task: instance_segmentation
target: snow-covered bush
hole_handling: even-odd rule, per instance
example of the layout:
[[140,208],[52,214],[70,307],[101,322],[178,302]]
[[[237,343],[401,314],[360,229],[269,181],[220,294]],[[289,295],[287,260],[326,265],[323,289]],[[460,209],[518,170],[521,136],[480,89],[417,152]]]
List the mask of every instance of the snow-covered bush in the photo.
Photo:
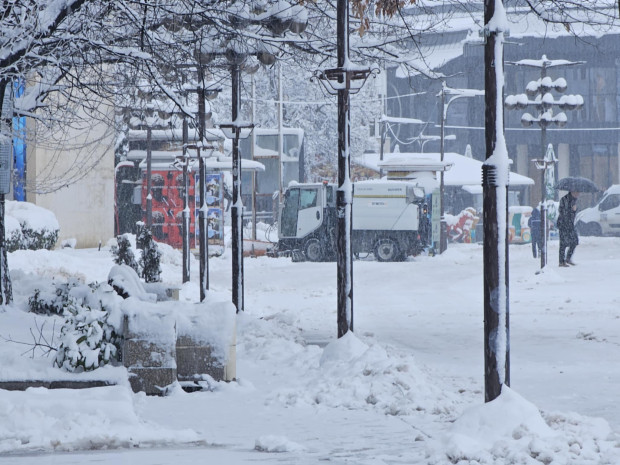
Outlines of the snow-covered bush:
[[4,225],[5,227],[5,243],[8,251],[12,252],[20,249],[24,241],[21,225],[17,219],[11,216],[6,216]]
[[54,365],[73,372],[90,371],[112,362],[118,361],[122,339],[121,330],[120,305],[114,299],[114,291],[106,284],[93,284],[74,288],[69,294],[67,302],[64,308],[64,312],[67,317],[60,331],[60,343]]
[[126,234],[117,236],[117,245],[113,245],[111,248],[111,252],[114,257],[114,262],[118,265],[128,265],[138,273],[139,273],[138,263],[135,258],[131,245],[130,241]]
[[71,278],[66,282],[57,284],[53,284],[49,287],[45,289],[35,289],[34,294],[28,300],[30,311],[40,314],[53,314],[64,315],[64,308],[68,305],[69,299],[69,293],[71,289],[82,284],[75,278]]
[[60,227],[55,215],[51,211],[28,202],[7,201],[5,205],[6,206],[5,213],[6,238],[7,250],[10,252],[20,249],[28,249],[32,250],[43,249],[53,249],[58,239]]
[[137,273],[130,267],[126,265],[114,265],[108,275],[108,283],[118,295],[124,299],[132,297],[145,301],[153,302],[157,301],[157,295],[151,292],[147,292]]

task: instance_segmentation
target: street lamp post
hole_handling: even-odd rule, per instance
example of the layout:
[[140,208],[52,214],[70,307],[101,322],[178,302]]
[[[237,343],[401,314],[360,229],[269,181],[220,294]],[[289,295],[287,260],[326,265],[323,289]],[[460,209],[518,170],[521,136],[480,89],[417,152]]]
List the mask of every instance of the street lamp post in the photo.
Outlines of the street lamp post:
[[188,148],[188,133],[189,131],[187,117],[183,115],[182,124],[182,134],[183,148],[182,146],[183,161],[182,170],[183,188],[184,196],[183,194],[182,231],[183,238],[182,249],[183,266],[182,277],[182,282],[185,283],[190,280],[190,247],[189,242],[190,228],[190,224],[189,220],[190,216],[189,199],[189,159],[187,154]]
[[[238,311],[243,310],[243,253],[242,208],[240,196],[241,180],[241,165],[239,151],[239,138],[248,137],[243,130],[252,126],[245,126],[238,121],[240,102],[240,69],[250,72],[250,67],[254,71],[258,69],[258,64],[251,66],[246,61],[247,55],[254,55],[263,65],[272,65],[276,60],[277,47],[269,45],[267,38],[258,31],[249,35],[245,43],[240,39],[241,31],[233,31],[224,35],[219,43],[210,40],[200,43],[195,55],[199,64],[198,71],[201,82],[204,75],[204,65],[210,62],[217,57],[225,56],[230,67],[232,79],[232,123],[219,126],[233,140],[233,205],[231,213],[232,217],[233,241],[233,301]],[[299,5],[291,5],[283,2],[268,11],[259,6],[249,14],[243,9],[228,16],[232,26],[236,28],[245,28],[254,26],[267,29],[273,36],[282,36],[287,30],[299,35],[305,30],[308,21],[305,9]],[[200,285],[202,302],[208,285],[208,258],[206,251],[208,244],[206,209],[206,172],[203,157],[199,155],[199,167],[202,205],[199,211],[199,222],[201,249],[201,268]],[[204,105],[205,89],[203,81],[202,94],[199,98],[199,130],[201,135],[197,150],[205,148],[203,143],[205,131]],[[196,22],[185,22],[183,26],[194,32],[212,20],[200,19]],[[173,31],[178,30],[179,25],[177,18],[173,17],[165,20],[163,25]]]
[[179,160],[175,161],[175,166],[182,165],[183,193],[182,231],[183,267],[183,282],[190,281],[190,252],[189,237],[190,231],[189,182],[189,167],[191,158],[188,152],[190,148],[196,150],[196,158],[198,158],[200,187],[199,197],[201,201],[201,207],[199,211],[198,235],[199,249],[199,275],[200,301],[204,301],[209,285],[208,252],[208,243],[205,229],[206,222],[202,208],[205,204],[206,194],[206,170],[205,166],[206,150],[215,148],[211,143],[222,138],[218,136],[207,137],[206,124],[207,119],[205,99],[211,99],[217,96],[221,89],[213,87],[210,83],[205,83],[205,72],[201,55],[197,54],[198,65],[182,65],[183,68],[192,69],[196,71],[199,83],[194,86],[188,84],[184,86],[184,95],[186,99],[189,93],[195,93],[197,97],[197,137],[194,135],[195,143],[189,145],[189,127],[187,119],[188,115],[181,111],[174,112],[182,115],[182,154]]
[[501,18],[504,9],[502,0],[484,0],[484,41],[485,159],[482,170],[483,204],[483,228],[484,232],[483,251],[484,334],[484,355],[485,403],[495,399],[501,394],[503,385],[510,386],[510,342],[509,319],[509,253],[507,227],[507,195],[509,166],[504,136],[504,116],[500,106],[504,89],[504,69],[503,50],[506,31],[502,30],[502,21],[496,21],[496,12]]
[[241,160],[239,148],[239,138],[248,138],[253,128],[253,124],[245,124],[239,121],[240,111],[240,97],[241,87],[240,64],[239,60],[232,60],[230,65],[232,85],[232,122],[218,125],[225,135],[232,140],[232,172],[233,182],[231,216],[232,242],[232,301],[238,312],[244,310],[244,284],[243,261],[243,226],[242,221],[243,206],[241,200]]
[[[535,122],[539,125],[541,132],[541,158],[533,160],[542,172],[541,193],[541,229],[542,245],[540,253],[541,263],[540,268],[543,269],[547,263],[547,223],[545,177],[546,171],[554,162],[549,163],[545,161],[547,148],[546,137],[546,131],[550,123],[562,128],[567,123],[567,117],[563,110],[555,115],[553,111],[554,107],[564,110],[573,110],[580,109],[584,103],[582,95],[563,95],[556,101],[551,91],[562,93],[566,91],[567,85],[565,78],[552,79],[546,74],[549,68],[582,64],[586,62],[572,62],[565,60],[549,60],[544,54],[540,60],[524,60],[508,63],[513,65],[531,67],[540,69],[540,78],[527,84],[525,94],[511,95],[507,96],[504,103],[507,109],[524,109],[528,107],[534,107],[537,111],[537,117],[525,112],[521,118],[521,122],[524,127],[530,127]],[[557,169],[554,174],[557,178]]]
[[164,129],[170,127],[170,122],[164,122],[171,117],[167,112],[158,110],[158,102],[153,99],[153,93],[139,88],[129,104],[121,108],[121,112],[125,121],[130,129],[139,130],[144,130],[146,133],[146,207],[146,229],[150,231],[152,227],[152,136],[152,130]]
[[363,86],[369,75],[374,74],[379,70],[361,69],[352,65],[349,59],[349,7],[348,0],[337,0],[337,68],[320,71],[316,71],[314,75],[330,94],[338,96],[338,187],[336,193],[337,229],[337,314],[338,339],[349,331],[353,331],[353,255],[351,239],[352,221],[352,200],[353,194],[350,173],[350,95],[358,92]]
[[[439,94],[441,98],[441,105],[440,144],[440,161],[443,162],[445,154],[445,126],[447,118],[447,112],[451,103],[460,98],[468,97],[481,96],[485,94],[484,90],[470,89],[456,89],[448,87],[443,80],[441,90]],[[447,225],[445,217],[445,204],[444,200],[445,194],[444,171],[440,172],[440,195],[439,203],[440,213],[440,233],[439,254],[443,253],[447,248]],[[446,102],[446,95],[451,96]]]

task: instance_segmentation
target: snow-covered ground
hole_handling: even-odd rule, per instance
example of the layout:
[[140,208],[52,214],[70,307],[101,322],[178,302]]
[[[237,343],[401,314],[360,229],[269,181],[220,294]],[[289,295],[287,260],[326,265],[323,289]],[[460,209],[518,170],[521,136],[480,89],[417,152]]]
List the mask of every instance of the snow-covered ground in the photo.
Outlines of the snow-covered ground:
[[[354,263],[354,333],[336,341],[336,267],[334,263],[292,263],[290,259],[252,258],[245,259],[245,313],[237,317],[237,382],[216,384],[210,392],[186,393],[178,389],[166,397],[149,397],[129,391],[124,368],[112,367],[94,372],[91,377],[114,380],[118,386],[71,391],[37,388],[22,392],[0,391],[0,463],[22,465],[99,463],[140,465],[205,463],[368,464],[620,464],[620,404],[618,400],[620,345],[620,238],[582,238],[575,255],[576,267],[557,268],[557,242],[550,242],[549,265],[541,275],[529,245],[510,245],[511,386],[496,401],[484,405],[482,245],[452,243],[445,254],[434,257],[420,256],[398,264],[359,260]],[[62,323],[60,317],[40,317],[26,312],[26,299],[43,279],[77,276],[86,282],[105,281],[113,263],[108,247],[97,250],[18,251],[9,256],[16,303],[0,311],[0,336],[29,342],[31,328],[44,323],[47,330]],[[0,380],[69,377],[51,366],[52,358],[29,358],[25,347],[0,338]],[[212,293],[231,294],[230,252],[210,260]],[[181,280],[181,253],[164,250],[163,280],[178,285]],[[181,299],[197,300],[197,262],[192,263],[192,282],[181,288]]]

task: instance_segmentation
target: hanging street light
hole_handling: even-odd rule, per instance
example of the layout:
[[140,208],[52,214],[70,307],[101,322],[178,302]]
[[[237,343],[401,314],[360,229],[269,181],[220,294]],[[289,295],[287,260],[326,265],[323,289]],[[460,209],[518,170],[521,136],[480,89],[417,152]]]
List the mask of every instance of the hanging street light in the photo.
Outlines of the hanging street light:
[[[444,162],[445,150],[445,142],[448,138],[445,135],[445,127],[447,119],[447,115],[448,109],[451,103],[460,98],[480,96],[486,95],[484,90],[472,89],[457,89],[448,87],[443,80],[441,92],[437,95],[441,97],[441,107],[440,144],[440,161]],[[445,217],[445,194],[444,171],[440,171],[440,178],[439,199],[440,217],[440,229],[439,252],[441,255],[447,248],[447,225]],[[451,97],[446,101],[446,96]]]
[[[566,125],[567,117],[564,111],[580,110],[583,106],[584,100],[581,95],[562,95],[557,101],[552,92],[563,93],[567,90],[567,81],[561,77],[554,80],[547,75],[547,69],[552,68],[584,64],[584,61],[574,62],[563,60],[550,60],[544,54],[540,60],[534,60],[526,59],[515,62],[506,62],[512,65],[536,68],[540,69],[540,78],[527,84],[525,93],[505,96],[504,107],[509,110],[522,110],[531,107],[537,111],[536,116],[527,112],[522,115],[521,120],[522,127],[531,127],[535,122],[541,128],[541,158],[532,160],[541,172],[541,229],[542,245],[540,253],[540,266],[541,270],[547,265],[547,239],[548,233],[547,204],[545,183],[547,170],[557,162],[555,158],[551,161],[547,160],[546,130],[551,124],[561,128]],[[558,174],[556,168],[554,174],[556,183]],[[561,109],[560,113],[554,113],[555,108]]]

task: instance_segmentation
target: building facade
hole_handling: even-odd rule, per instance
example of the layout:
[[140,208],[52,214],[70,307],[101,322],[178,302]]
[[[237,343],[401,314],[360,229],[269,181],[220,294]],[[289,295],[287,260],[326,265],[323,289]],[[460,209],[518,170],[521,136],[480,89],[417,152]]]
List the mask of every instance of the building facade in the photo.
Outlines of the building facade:
[[[539,60],[544,55],[550,60],[562,60],[585,63],[576,65],[548,68],[547,75],[553,79],[564,78],[567,84],[566,94],[582,95],[584,102],[583,108],[573,111],[566,111],[567,121],[564,127],[549,126],[546,130],[546,144],[552,144],[558,160],[557,166],[558,176],[582,176],[592,179],[602,191],[620,181],[620,46],[620,31],[608,30],[604,32],[585,29],[574,34],[563,27],[552,28],[529,16],[509,15],[514,27],[504,47],[505,96],[525,93],[527,84],[540,78],[540,69],[512,64],[524,59]],[[388,72],[388,115],[422,119],[429,122],[424,134],[438,134],[441,117],[439,93],[443,82],[455,89],[484,89],[484,48],[474,23],[425,38],[424,48],[431,59],[435,53],[445,57],[436,69],[443,77],[432,79],[421,74],[405,75],[397,68]],[[536,205],[541,197],[540,184],[541,174],[533,163],[534,159],[543,157],[546,147],[542,146],[540,126],[522,127],[521,118],[524,112],[536,113],[535,109],[528,108],[524,110],[505,110],[505,135],[509,155],[513,162],[513,171],[534,178],[538,183],[531,187],[524,203]],[[454,140],[445,139],[445,150],[463,153],[467,144],[472,147],[473,156],[482,161],[485,157],[484,120],[485,113],[483,96],[455,100],[448,108],[446,123],[446,135],[456,135]],[[417,128],[402,127],[399,139],[415,139]],[[587,206],[596,200],[599,194],[584,196],[581,207]],[[430,151],[438,151],[439,141],[427,145]],[[412,150],[401,146],[400,151]],[[556,101],[561,94],[554,93]]]

